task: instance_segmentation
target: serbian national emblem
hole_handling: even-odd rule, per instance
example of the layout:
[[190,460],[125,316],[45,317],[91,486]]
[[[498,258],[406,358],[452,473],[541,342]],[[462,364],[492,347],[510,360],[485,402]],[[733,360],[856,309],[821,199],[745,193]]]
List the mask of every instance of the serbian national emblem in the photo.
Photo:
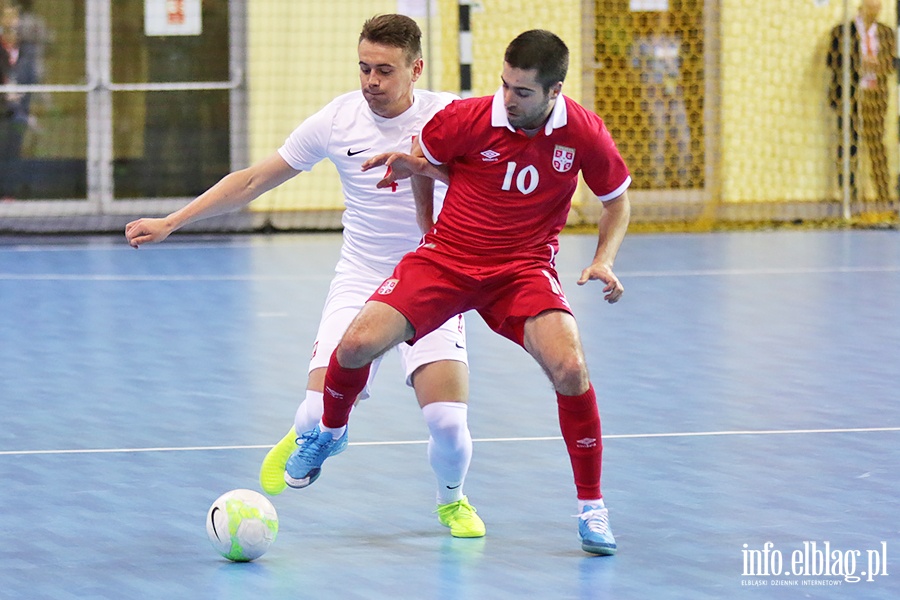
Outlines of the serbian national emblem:
[[556,171],[564,173],[568,171],[572,168],[574,161],[575,149],[559,145],[556,144],[553,155],[553,166]]
[[378,295],[388,295],[392,293],[398,281],[397,279],[389,279],[384,281],[377,291]]

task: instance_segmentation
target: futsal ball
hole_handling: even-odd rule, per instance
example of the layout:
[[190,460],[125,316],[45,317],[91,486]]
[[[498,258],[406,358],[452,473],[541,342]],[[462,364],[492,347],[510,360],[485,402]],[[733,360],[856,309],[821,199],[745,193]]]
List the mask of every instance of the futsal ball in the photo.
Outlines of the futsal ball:
[[235,562],[244,562],[251,561],[263,555],[274,541],[278,531],[278,518],[275,508],[269,500],[258,492],[247,489],[237,489],[225,493],[213,502],[207,514],[206,525],[208,536],[214,548],[224,557]]

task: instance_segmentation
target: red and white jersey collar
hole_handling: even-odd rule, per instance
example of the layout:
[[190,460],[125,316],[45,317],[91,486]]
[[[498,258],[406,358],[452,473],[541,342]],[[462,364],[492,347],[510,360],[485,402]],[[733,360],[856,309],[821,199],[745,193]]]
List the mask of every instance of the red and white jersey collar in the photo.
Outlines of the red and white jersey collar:
[[[560,93],[556,100],[553,108],[544,128],[545,135],[549,136],[553,130],[566,125],[567,121],[567,111],[565,97]],[[505,127],[514,132],[517,130],[509,123],[505,107],[502,86],[494,95],[492,105],[492,126],[497,127]]]

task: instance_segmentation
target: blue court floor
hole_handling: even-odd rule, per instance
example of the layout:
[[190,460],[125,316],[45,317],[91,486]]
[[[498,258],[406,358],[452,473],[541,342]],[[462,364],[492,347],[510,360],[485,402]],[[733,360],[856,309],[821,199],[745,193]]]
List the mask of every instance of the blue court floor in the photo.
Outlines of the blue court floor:
[[120,238],[0,239],[0,598],[5,599],[432,599],[436,600],[589,599],[900,599],[900,234],[893,231],[786,231],[697,235],[630,235],[615,267],[627,291],[617,306],[602,303],[601,285],[574,285],[596,246],[593,235],[564,235],[559,268],[583,336],[603,419],[605,445],[603,487],[620,550],[616,557],[592,557],[579,550],[574,486],[557,423],[554,393],[535,363],[520,348],[490,332],[476,314],[468,315],[472,399],[469,419],[476,449],[465,491],[489,527],[484,540],[453,540],[434,515],[434,485],[425,452],[426,431],[410,389],[404,387],[396,355],[386,356],[373,393],[351,416],[349,451],[329,461],[316,485],[273,498],[281,520],[278,539],[266,555],[253,564],[230,564],[211,549],[204,527],[207,508],[218,495],[233,488],[257,488],[258,464],[287,428],[305,387],[307,359],[340,241],[339,234],[172,238],[163,245],[133,250]]

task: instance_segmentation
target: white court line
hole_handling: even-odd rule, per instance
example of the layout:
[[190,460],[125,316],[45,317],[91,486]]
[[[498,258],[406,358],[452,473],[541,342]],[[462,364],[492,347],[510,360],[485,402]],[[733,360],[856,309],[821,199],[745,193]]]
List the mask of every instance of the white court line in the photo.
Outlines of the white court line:
[[[604,435],[603,440],[622,439],[686,438],[695,437],[728,436],[788,435],[797,434],[854,433],[900,432],[900,427],[876,427],[872,428],[765,430],[747,430],[662,433]],[[180,447],[122,448],[98,449],[42,450],[0,451],[0,456],[90,454],[153,452],[175,452],[256,449],[269,449],[271,444],[261,445],[200,446]],[[538,437],[479,438],[472,441],[477,443],[502,442],[561,441],[561,436]],[[349,442],[349,446],[391,446],[427,444],[427,440],[408,440],[404,441]]]
[[[0,273],[0,280],[71,281],[121,281],[125,282],[140,281],[289,281],[310,279],[309,275],[302,274],[286,275],[257,275],[253,274],[233,275],[125,275],[96,274],[28,273]],[[616,274],[621,278],[693,277],[736,276],[788,275],[847,273],[893,273],[900,272],[900,266],[881,266],[798,268],[717,269],[680,270],[670,271],[623,271]],[[560,273],[561,277],[576,276],[581,274]],[[319,278],[325,276],[313,276]]]
[[891,265],[883,266],[833,267],[785,268],[728,269],[709,269],[662,271],[639,271],[616,273],[621,277],[673,277],[706,276],[767,275],[827,274],[834,273],[865,273],[900,272],[900,266]]
[[293,275],[115,275],[93,274],[57,274],[53,273],[33,274],[0,273],[0,280],[9,280],[16,281],[20,280],[47,281],[110,281],[114,282],[157,281],[303,281],[311,279],[333,279],[333,273],[318,275],[303,274]]
[[[125,240],[123,227],[121,238],[108,237],[102,236],[98,242],[89,242],[83,243],[76,240],[68,244],[26,244],[0,244],[0,253],[51,252],[71,252],[75,251],[84,253],[91,252],[132,252],[136,250],[130,247]],[[205,236],[207,240],[194,242],[186,241],[172,241],[171,237],[164,245],[153,245],[152,252],[167,251],[176,251],[188,249],[240,249],[262,247],[250,241],[218,242],[207,238],[214,237],[220,237],[218,233]]]

